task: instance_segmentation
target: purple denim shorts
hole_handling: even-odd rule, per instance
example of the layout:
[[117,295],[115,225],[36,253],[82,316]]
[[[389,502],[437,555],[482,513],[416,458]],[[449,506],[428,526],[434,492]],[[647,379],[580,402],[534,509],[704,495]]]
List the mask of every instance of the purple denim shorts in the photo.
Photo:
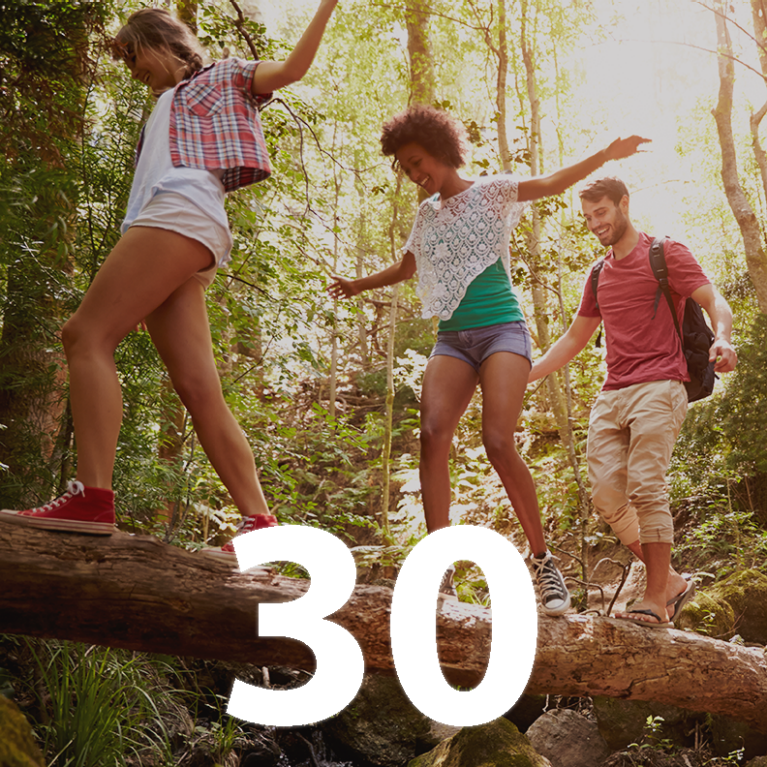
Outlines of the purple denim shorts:
[[498,352],[510,352],[526,358],[532,367],[532,348],[530,335],[525,321],[515,321],[488,326],[458,331],[439,331],[436,343],[429,357],[441,355],[455,357],[468,363],[478,372],[481,365],[489,356]]

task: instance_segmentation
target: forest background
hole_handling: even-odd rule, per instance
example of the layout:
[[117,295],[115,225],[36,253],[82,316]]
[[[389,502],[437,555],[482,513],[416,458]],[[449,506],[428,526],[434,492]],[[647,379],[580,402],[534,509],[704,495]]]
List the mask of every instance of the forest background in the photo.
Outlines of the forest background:
[[[425,533],[417,476],[419,383],[435,334],[410,283],[335,304],[325,292],[332,274],[362,275],[397,260],[418,205],[417,190],[380,154],[380,125],[411,102],[439,104],[465,123],[472,143],[467,176],[508,171],[521,177],[545,173],[636,132],[652,140],[647,152],[599,171],[623,177],[631,191],[631,217],[642,230],[686,242],[734,310],[738,369],[720,380],[712,397],[691,406],[668,476],[677,524],[675,563],[708,585],[744,568],[767,569],[767,523],[767,258],[764,251],[767,163],[758,134],[767,106],[764,0],[340,0],[313,68],[301,83],[280,92],[261,113],[275,173],[269,180],[227,197],[235,244],[232,261],[208,291],[208,307],[223,390],[251,444],[269,502],[280,521],[319,526],[338,535],[373,570],[388,575]],[[65,489],[77,463],[59,327],[77,305],[116,240],[132,178],[134,146],[153,103],[145,88],[109,55],[108,40],[140,0],[0,0],[0,504],[10,509],[45,503]],[[114,477],[119,525],[194,551],[231,535],[239,516],[202,451],[146,332],[137,330],[119,346],[116,361],[124,393],[124,416]],[[126,710],[149,722],[160,698],[158,677],[194,677],[181,685],[197,691],[207,685],[196,674],[178,674],[180,659],[157,658],[153,665],[103,649],[9,637],[0,640],[0,694],[14,690],[25,711],[39,710],[38,737],[61,764],[124,764],[129,726],[119,718]],[[591,608],[585,586],[615,539],[593,514],[584,462],[589,409],[604,379],[603,351],[591,344],[564,372],[530,386],[517,433],[518,448],[533,470],[548,536],[570,578],[577,609]],[[574,316],[587,267],[602,251],[581,218],[576,192],[532,206],[512,239],[512,276],[540,355],[559,337]],[[291,49],[314,9],[314,0],[161,0],[194,26],[212,57],[281,58]],[[489,527],[525,545],[507,500],[481,445],[481,395],[477,394],[456,434],[452,450],[453,519]],[[219,693],[192,705],[198,736],[231,746],[238,728]],[[460,598],[486,602],[488,595],[481,571],[460,568]],[[73,730],[100,749],[79,762]],[[114,704],[114,685],[138,695]],[[48,702],[35,703],[42,675]]]
[[[275,172],[268,181],[228,196],[227,206],[235,242],[232,261],[208,291],[208,307],[224,392],[252,446],[267,497],[280,521],[316,525],[341,536],[367,563],[396,564],[425,533],[417,478],[419,381],[435,336],[432,320],[422,318],[412,282],[336,304],[325,292],[331,274],[362,275],[398,259],[418,205],[417,192],[381,155],[378,138],[383,121],[412,102],[435,103],[465,122],[473,146],[466,175],[508,172],[524,177],[548,172],[634,132],[653,139],[647,152],[601,171],[621,176],[630,187],[632,220],[642,229],[686,242],[734,309],[738,371],[719,380],[714,396],[692,406],[668,476],[675,504],[684,503],[690,525],[676,552],[712,561],[717,578],[740,566],[764,567],[767,556],[767,456],[765,446],[767,259],[763,250],[767,165],[759,140],[767,67],[762,0],[707,5],[697,0],[345,0],[338,6],[314,66],[302,83],[278,93],[261,114]],[[60,331],[117,238],[129,191],[137,133],[153,106],[145,88],[109,55],[107,39],[141,2],[0,0],[0,504],[11,509],[44,503],[62,491],[75,472],[76,457]],[[168,542],[195,550],[232,532],[239,516],[204,455],[146,332],[130,333],[116,353],[125,407],[114,478],[120,527],[154,533]],[[603,351],[590,345],[565,371],[529,389],[517,434],[519,448],[535,474],[545,524],[559,547],[577,557],[585,581],[591,551],[611,534],[591,514],[584,455],[589,409],[604,379]],[[602,252],[580,216],[576,193],[533,205],[511,242],[513,280],[533,333],[536,355],[544,352],[572,321],[587,267]],[[167,0],[192,24],[214,60],[227,55],[278,59],[290,50],[314,9],[312,1]],[[481,399],[478,393],[456,433],[451,461],[454,490],[452,517],[517,536],[517,523],[481,446]],[[464,598],[482,598],[481,573],[462,585]]]

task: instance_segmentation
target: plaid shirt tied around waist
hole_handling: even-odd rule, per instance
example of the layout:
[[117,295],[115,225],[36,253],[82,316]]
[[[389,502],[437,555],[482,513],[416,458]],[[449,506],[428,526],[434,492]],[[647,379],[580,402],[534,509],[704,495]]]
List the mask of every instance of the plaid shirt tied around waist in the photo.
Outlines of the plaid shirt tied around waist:
[[[209,170],[224,169],[222,180],[226,192],[263,180],[272,173],[259,115],[258,107],[270,98],[272,94],[260,94],[255,97],[251,94],[251,83],[259,62],[230,58],[207,66],[176,86],[171,109],[169,138],[172,165]],[[143,143],[143,130],[136,154],[137,161]]]

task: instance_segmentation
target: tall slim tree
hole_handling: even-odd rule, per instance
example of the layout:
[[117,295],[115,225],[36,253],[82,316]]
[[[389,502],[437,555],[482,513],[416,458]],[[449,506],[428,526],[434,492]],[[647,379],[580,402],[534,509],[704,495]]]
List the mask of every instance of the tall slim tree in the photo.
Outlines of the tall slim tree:
[[[763,237],[759,222],[740,182],[732,123],[733,96],[735,76],[732,44],[728,28],[728,4],[720,0],[716,0],[713,11],[716,25],[718,51],[719,89],[718,101],[712,112],[715,120],[722,156],[722,180],[729,205],[741,231],[749,273],[755,288],[760,309],[763,313],[767,313],[767,256],[763,244]],[[764,52],[765,36],[764,11],[760,0],[752,0],[753,17],[763,71],[767,77],[767,57]],[[758,160],[758,122],[752,121],[752,130],[757,140],[755,146]]]

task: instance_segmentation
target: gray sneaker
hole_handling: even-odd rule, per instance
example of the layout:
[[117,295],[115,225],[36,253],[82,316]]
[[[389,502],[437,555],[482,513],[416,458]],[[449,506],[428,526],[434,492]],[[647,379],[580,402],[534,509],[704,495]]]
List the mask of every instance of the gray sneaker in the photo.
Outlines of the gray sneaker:
[[530,557],[535,580],[541,601],[543,612],[550,616],[558,616],[564,614],[570,606],[571,602],[570,595],[563,578],[555,563],[551,552],[547,551],[543,556],[534,556]]

